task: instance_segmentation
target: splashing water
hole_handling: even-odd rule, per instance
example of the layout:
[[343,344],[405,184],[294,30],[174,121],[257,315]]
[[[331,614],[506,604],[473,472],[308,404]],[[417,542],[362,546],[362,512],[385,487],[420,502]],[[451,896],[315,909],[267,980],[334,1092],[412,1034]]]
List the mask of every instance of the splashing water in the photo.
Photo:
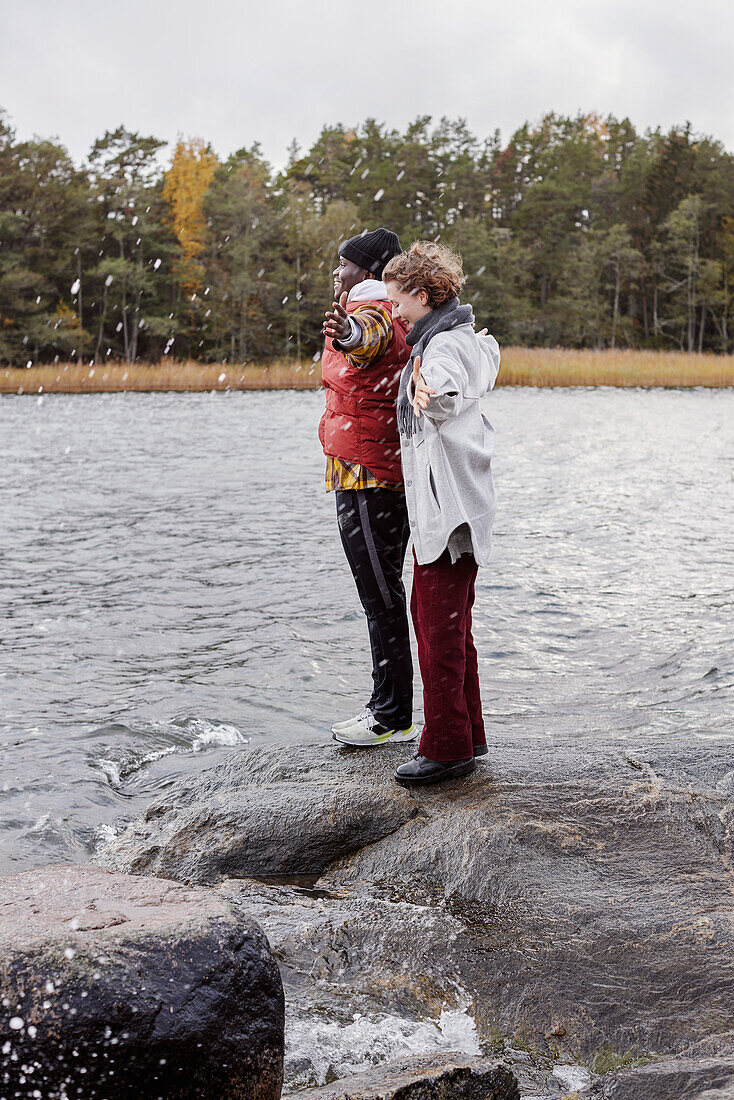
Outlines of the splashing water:
[[459,1004],[453,1007],[444,1006],[437,1020],[408,1020],[388,1013],[372,1014],[354,1013],[351,1020],[341,1022],[311,1013],[286,1020],[285,1084],[291,1088],[302,1088],[323,1084],[388,1062],[404,1055],[426,1054],[453,1051],[475,1056],[481,1052],[475,1021],[470,1012],[471,999],[465,990],[459,990]]

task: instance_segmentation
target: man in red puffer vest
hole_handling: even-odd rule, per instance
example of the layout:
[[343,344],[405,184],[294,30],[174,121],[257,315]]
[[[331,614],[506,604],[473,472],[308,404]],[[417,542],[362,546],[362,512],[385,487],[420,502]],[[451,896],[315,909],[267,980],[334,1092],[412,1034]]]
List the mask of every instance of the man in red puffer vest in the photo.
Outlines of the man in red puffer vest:
[[413,673],[402,568],[410,532],[402,480],[399,438],[395,408],[400,374],[410,355],[402,325],[394,320],[381,275],[386,262],[402,250],[396,233],[381,228],[346,240],[339,249],[339,263],[333,273],[335,301],[324,322],[325,347],[321,370],[326,391],[326,407],[318,432],[327,459],[326,489],[335,493],[340,536],[367,619],[371,647],[373,691],[366,705],[353,717],[332,726],[333,738],[345,744],[364,746],[415,739],[418,732],[412,722],[412,689]]

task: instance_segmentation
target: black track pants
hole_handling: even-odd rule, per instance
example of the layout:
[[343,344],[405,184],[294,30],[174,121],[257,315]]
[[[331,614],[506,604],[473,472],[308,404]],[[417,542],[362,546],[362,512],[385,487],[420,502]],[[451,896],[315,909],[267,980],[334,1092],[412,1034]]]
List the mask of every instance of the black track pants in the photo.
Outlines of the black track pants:
[[339,529],[342,542],[367,619],[372,657],[373,690],[368,706],[380,723],[392,728],[407,728],[412,722],[412,691],[413,673],[405,592],[401,577],[409,534],[408,517],[404,494],[386,489],[373,488],[360,490],[337,490],[335,494]]

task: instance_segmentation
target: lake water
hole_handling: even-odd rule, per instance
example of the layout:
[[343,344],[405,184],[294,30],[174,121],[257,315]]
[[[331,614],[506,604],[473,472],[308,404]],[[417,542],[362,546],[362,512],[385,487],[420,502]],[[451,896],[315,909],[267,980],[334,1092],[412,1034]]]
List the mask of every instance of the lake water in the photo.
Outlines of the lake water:
[[[323,394],[278,392],[217,394],[0,397],[0,872],[58,861],[86,861],[95,847],[175,779],[204,768],[237,744],[329,736],[330,723],[353,713],[368,695],[367,631],[336,532],[333,498],[323,493],[323,461],[316,435]],[[496,477],[499,504],[493,562],[479,574],[475,626],[489,739],[493,728],[639,741],[665,732],[703,740],[734,738],[734,589],[732,510],[734,499],[734,391],[507,390],[490,394],[485,407],[497,430]]]

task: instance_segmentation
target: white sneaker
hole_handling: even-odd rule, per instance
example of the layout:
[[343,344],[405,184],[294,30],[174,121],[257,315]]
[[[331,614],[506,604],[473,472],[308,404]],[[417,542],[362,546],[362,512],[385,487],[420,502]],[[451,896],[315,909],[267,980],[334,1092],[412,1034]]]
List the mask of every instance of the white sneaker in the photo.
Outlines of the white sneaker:
[[344,721],[332,724],[331,733],[337,733],[357,723],[371,713],[367,707],[365,707],[354,716]]
[[354,746],[363,747],[377,746],[390,741],[412,741],[418,734],[418,730],[414,723],[407,728],[401,730],[389,728],[380,724],[371,712],[367,712],[355,722],[343,729],[333,732],[333,738],[341,743]]

